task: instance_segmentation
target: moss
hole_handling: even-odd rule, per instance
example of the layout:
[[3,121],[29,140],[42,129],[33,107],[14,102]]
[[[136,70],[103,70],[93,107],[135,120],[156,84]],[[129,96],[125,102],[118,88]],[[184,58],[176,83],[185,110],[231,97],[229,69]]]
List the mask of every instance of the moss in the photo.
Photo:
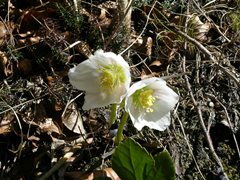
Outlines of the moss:
[[222,160],[224,165],[224,168],[229,177],[229,179],[231,179],[235,180],[240,179],[239,168],[240,161],[234,161],[232,160],[238,157],[235,157],[236,153],[234,149],[233,149],[228,145],[224,143],[219,143],[218,152],[221,157]]
[[230,15],[230,16],[232,23],[232,28],[235,30],[240,30],[240,11],[235,11],[237,12],[232,12]]

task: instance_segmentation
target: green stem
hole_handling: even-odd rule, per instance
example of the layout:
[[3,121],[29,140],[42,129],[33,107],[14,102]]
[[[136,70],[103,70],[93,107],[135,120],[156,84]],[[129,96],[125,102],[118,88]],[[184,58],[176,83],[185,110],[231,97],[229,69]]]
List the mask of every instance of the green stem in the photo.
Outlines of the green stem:
[[115,139],[115,143],[116,145],[120,143],[123,139],[123,132],[124,126],[126,123],[128,119],[128,113],[125,111],[123,115],[118,128],[117,135]]
[[117,109],[117,104],[112,104],[111,106],[111,110],[109,124],[109,129],[112,125],[112,123],[113,125],[116,119]]

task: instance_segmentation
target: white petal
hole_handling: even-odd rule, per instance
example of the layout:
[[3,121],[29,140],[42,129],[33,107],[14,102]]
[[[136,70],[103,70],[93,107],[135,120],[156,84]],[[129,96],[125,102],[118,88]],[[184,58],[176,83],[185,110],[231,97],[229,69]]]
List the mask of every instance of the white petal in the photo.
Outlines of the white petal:
[[99,67],[102,67],[113,64],[114,65],[120,65],[125,68],[129,71],[130,68],[128,64],[122,57],[122,56],[114,54],[115,53],[109,52],[103,52],[102,50],[98,50],[93,54],[95,55],[90,56],[89,60],[94,64]]
[[130,97],[132,95],[138,90],[146,86],[146,84],[141,81],[134,83],[129,89],[127,95],[127,97]]
[[142,128],[144,126],[148,126],[149,128],[154,129],[161,131],[164,131],[170,124],[170,113],[164,114],[166,115],[160,118],[158,115],[157,117],[158,114],[153,112],[154,113],[146,113],[144,117],[143,115],[141,122],[138,123],[141,124]]
[[85,100],[84,104],[82,108],[84,109],[82,110],[90,110],[88,109],[103,107],[111,104],[114,103],[113,100],[112,96],[110,96],[105,93],[90,93],[86,92],[85,96]]
[[161,88],[157,90],[155,88],[153,96],[156,98],[154,103],[153,108],[161,114],[161,116],[163,116],[171,110],[172,110],[178,101],[179,100],[179,96],[170,88],[167,86],[162,86]]
[[92,108],[97,108],[106,106],[112,104],[117,104],[121,103],[121,102],[124,98],[126,94],[129,87],[130,81],[128,85],[125,85],[125,84],[119,87],[111,94],[99,91],[98,93],[94,92],[92,93],[88,91],[86,91],[85,97],[85,101],[83,107],[84,110],[88,110]]
[[[161,131],[165,130],[170,124],[170,112],[178,101],[179,97],[178,96],[172,89],[167,86],[165,81],[159,78],[148,78],[150,79],[145,79],[138,82],[132,85],[129,90],[126,97],[125,106],[126,111],[128,112],[135,127],[139,130],[141,130],[144,126]],[[134,105],[132,101],[132,97],[131,95],[135,93],[137,90],[147,86],[147,87],[152,88],[154,92],[153,95],[156,99],[155,98],[154,105],[150,107],[153,109],[153,112],[148,112],[147,113],[145,109],[139,109],[134,107]]]
[[136,128],[139,130],[141,130],[144,125],[142,126],[140,125],[142,124],[138,122],[141,122],[142,118],[141,119],[142,113],[142,112],[137,109],[134,105],[132,101],[132,100],[131,96],[130,98],[126,98],[125,106],[125,110],[128,112],[134,126]]
[[77,89],[91,92],[99,92],[99,84],[98,80],[99,74],[95,65],[94,67],[91,62],[87,60],[86,60],[75,67],[70,69],[68,74],[70,83]]
[[160,117],[164,116],[166,114],[171,110],[172,110],[178,101],[179,100],[179,96],[170,88],[167,86],[165,81],[159,78],[149,78],[153,80],[151,81],[153,82],[149,83],[148,87],[154,90],[154,91],[153,95],[156,99],[154,103],[153,109],[157,110],[159,113]]
[[130,71],[123,70],[125,71],[125,73],[126,79],[124,83],[119,85],[119,86],[115,88],[114,93],[113,91],[112,96],[116,97],[115,98],[115,102],[116,101],[115,103],[119,103],[124,99],[130,86],[131,81],[130,72]]
[[137,109],[132,105],[131,104],[128,108],[130,117],[135,128],[140,131],[144,126],[146,126],[152,129],[155,129],[160,131],[164,131],[170,124],[170,114],[168,111],[168,113],[164,115],[163,116],[161,112],[155,110],[152,112],[144,112],[144,110],[140,111],[141,110]]

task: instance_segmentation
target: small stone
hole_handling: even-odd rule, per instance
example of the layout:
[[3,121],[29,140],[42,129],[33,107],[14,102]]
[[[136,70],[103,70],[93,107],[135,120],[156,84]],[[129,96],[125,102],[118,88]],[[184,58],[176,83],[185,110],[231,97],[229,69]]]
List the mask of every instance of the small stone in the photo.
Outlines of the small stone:
[[208,106],[209,104],[209,107],[213,108],[214,107],[214,103],[213,102],[209,102]]

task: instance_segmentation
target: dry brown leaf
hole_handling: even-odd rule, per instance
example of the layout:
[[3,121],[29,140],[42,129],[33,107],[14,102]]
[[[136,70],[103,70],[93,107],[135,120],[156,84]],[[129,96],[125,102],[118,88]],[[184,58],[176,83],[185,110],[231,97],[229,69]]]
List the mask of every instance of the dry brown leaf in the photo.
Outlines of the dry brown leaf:
[[61,130],[60,129],[52,120],[52,118],[47,118],[46,117],[45,122],[39,124],[39,126],[42,132],[48,133],[49,134],[56,133],[58,135],[62,134]]
[[11,65],[7,56],[4,52],[0,51],[0,74],[1,74],[6,77],[10,76],[12,73],[12,65]]
[[92,53],[91,54],[91,49],[89,45],[85,42],[83,42],[81,41],[80,43],[75,46],[75,49],[86,58],[90,58],[89,57]]
[[[140,55],[143,55],[148,57],[152,55],[152,51],[153,41],[151,37],[140,37],[140,39],[139,37],[133,47],[133,49],[134,49],[138,52],[139,52]],[[136,37],[133,37],[132,41],[135,41]]]
[[7,30],[4,23],[0,21],[0,46],[3,45],[3,44],[8,33],[7,34]]
[[19,39],[18,42],[19,47],[23,46],[23,47],[27,45],[30,45],[28,46],[36,44],[40,42],[40,37],[38,36],[34,36],[32,37],[28,37],[24,39]]
[[97,6],[99,7],[101,11],[100,10],[100,15],[98,17],[98,21],[97,25],[101,27],[102,31],[104,31],[108,29],[108,28],[112,28],[113,24],[115,23],[113,19],[115,16],[114,14],[116,13],[117,5],[117,3],[112,1],[106,1],[101,4]]
[[11,132],[11,123],[13,119],[14,118],[10,115],[8,115],[4,117],[0,122],[0,134],[3,134],[4,135],[10,132]]
[[74,172],[66,172],[65,175],[66,178],[74,180],[94,180],[96,178],[102,178],[106,177],[111,179],[112,180],[120,180],[120,179],[116,173],[112,168],[106,168],[106,169],[95,171],[91,173]]
[[8,36],[11,34],[14,28],[14,23],[12,22],[4,22],[0,21],[0,47],[6,43],[8,41],[6,41]]
[[165,60],[161,60],[157,59],[153,61],[149,66],[144,68],[141,73],[141,79],[144,79],[157,76],[160,76],[163,71],[165,71],[166,67],[169,62]]
[[41,22],[46,18],[52,17],[55,15],[56,11],[55,9],[51,8],[42,7],[42,9],[36,9],[24,10],[22,13],[22,15],[18,20],[19,27],[18,32],[21,33],[25,33],[29,31],[32,32],[35,30],[37,30],[41,25],[40,21]]
[[202,22],[198,16],[194,15],[189,15],[190,19],[188,24],[190,28],[190,31],[193,31],[193,34],[190,35],[195,37],[194,38],[201,42],[206,42],[208,38],[207,37],[206,35],[209,31],[211,27],[211,24],[207,22],[205,23]]
[[70,103],[67,108],[63,114],[62,117],[62,121],[65,126],[71,131],[78,134],[85,135],[86,132],[83,125],[83,121],[80,113],[78,109],[77,108],[75,103]]
[[93,180],[97,177],[107,177],[113,180],[120,180],[120,179],[116,173],[112,168],[107,168],[102,170],[101,170],[93,172],[94,173],[91,173],[87,179],[88,180]]
[[102,30],[106,30],[111,24],[112,23],[112,19],[111,19],[106,16],[107,14],[106,15],[106,10],[105,9],[101,9],[101,12],[98,18],[99,23],[98,21],[100,27],[101,27]]
[[29,75],[32,71],[32,61],[28,59],[22,59],[24,60],[20,60],[18,63],[18,68],[21,74],[25,75]]

